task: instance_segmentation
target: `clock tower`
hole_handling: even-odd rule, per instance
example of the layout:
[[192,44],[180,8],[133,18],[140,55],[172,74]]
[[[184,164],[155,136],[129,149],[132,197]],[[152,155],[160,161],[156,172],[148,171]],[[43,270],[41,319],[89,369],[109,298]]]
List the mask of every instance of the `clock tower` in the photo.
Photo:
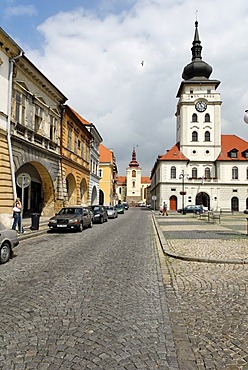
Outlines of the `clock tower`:
[[180,147],[180,151],[191,161],[215,161],[221,150],[221,105],[220,94],[216,91],[221,81],[209,79],[212,72],[212,67],[202,60],[201,54],[202,48],[198,30],[198,23],[196,20],[195,25],[195,31],[192,49],[192,61],[184,68],[182,76],[183,80],[178,90],[177,97],[179,98],[176,115],[177,119],[177,141]]

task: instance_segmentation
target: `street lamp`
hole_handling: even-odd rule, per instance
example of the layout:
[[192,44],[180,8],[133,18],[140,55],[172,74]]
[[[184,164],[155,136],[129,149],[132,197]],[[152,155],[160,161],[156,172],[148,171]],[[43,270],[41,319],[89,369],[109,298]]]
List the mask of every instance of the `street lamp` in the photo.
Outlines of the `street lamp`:
[[185,187],[184,189],[185,185],[185,177],[189,176],[183,172],[185,171],[183,169],[182,172],[179,176],[179,179],[182,179],[182,190],[180,191],[180,195],[182,195],[182,214],[186,215],[184,214],[186,214],[184,207],[184,198],[186,194]]
[[245,110],[244,121],[244,122],[248,124],[248,110]]

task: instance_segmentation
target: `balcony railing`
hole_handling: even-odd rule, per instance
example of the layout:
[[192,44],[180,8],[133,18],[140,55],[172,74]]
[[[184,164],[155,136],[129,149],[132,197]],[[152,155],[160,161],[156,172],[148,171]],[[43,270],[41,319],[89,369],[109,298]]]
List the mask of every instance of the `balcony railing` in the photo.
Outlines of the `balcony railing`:
[[59,145],[53,141],[46,137],[36,132],[30,128],[23,125],[19,123],[16,124],[12,124],[12,135],[19,137],[21,137],[25,141],[30,142],[36,145],[39,147],[59,153]]
[[216,177],[207,177],[209,178],[201,177],[197,178],[189,177],[188,180],[193,183],[214,183],[218,182],[218,178]]

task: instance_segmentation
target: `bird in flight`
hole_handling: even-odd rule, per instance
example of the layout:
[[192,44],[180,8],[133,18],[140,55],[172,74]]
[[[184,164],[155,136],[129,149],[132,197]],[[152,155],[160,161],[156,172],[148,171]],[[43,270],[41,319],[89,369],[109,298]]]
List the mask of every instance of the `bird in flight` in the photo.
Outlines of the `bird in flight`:
[[144,65],[144,61],[142,61],[141,63],[142,67]]

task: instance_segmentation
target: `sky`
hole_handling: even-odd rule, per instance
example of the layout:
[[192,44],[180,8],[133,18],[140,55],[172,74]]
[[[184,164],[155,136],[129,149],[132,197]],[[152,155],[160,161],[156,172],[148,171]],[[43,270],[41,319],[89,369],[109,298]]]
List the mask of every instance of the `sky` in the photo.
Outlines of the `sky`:
[[176,97],[182,78],[182,70],[191,60],[191,50],[195,27],[195,20],[198,19],[203,60],[212,66],[213,70],[210,78],[220,80],[222,84],[218,87],[222,100],[222,134],[234,134],[248,141],[248,126],[244,122],[244,113],[248,106],[248,0],[65,0],[0,0],[1,8],[0,25],[21,48],[32,62],[68,99],[67,103],[84,118],[95,125],[103,139],[103,145],[113,150],[117,161],[119,175],[125,175],[131,158],[133,148],[135,148],[143,176],[149,176],[158,156],[167,152],[176,142],[176,120],[175,115],[178,98]]

